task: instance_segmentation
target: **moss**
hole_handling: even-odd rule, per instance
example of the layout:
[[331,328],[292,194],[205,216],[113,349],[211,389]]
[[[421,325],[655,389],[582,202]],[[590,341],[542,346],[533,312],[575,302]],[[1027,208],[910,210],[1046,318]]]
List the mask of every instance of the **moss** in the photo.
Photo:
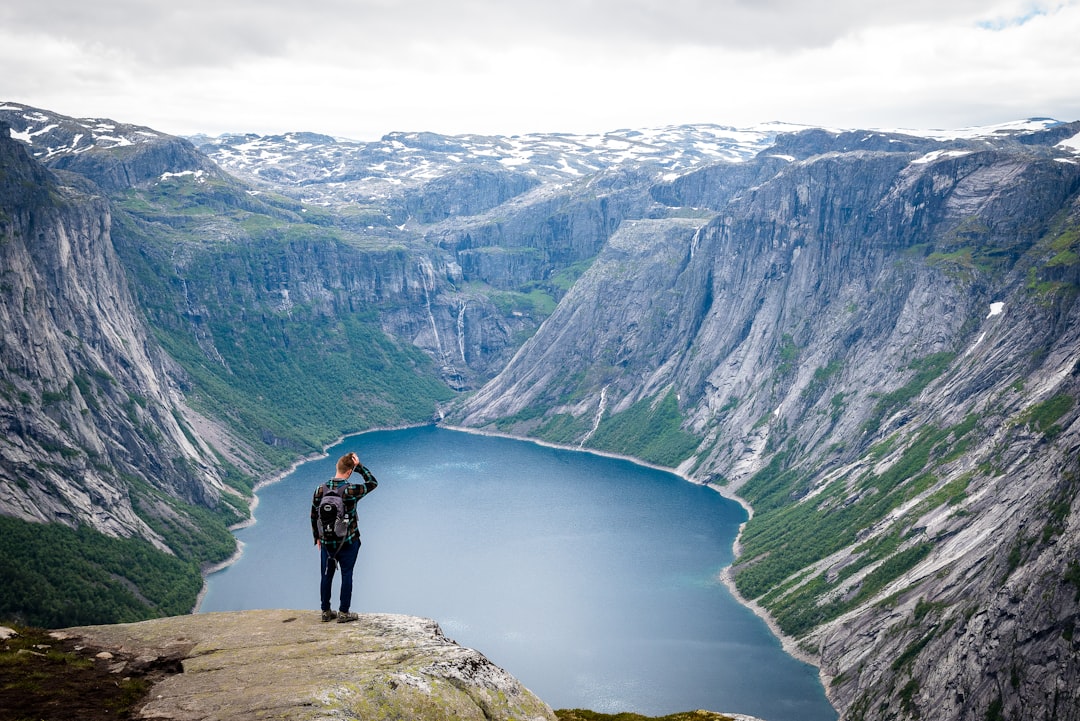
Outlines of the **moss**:
[[1080,263],[1080,227],[1073,227],[1064,230],[1051,240],[1049,246],[1053,255],[1046,265],[1048,267],[1070,266]]
[[927,634],[921,637],[908,646],[893,662],[891,665],[892,670],[897,671],[912,663],[927,645],[932,641],[936,634],[936,630],[932,629]]
[[776,379],[782,377],[793,371],[802,349],[796,345],[791,334],[785,333],[782,337],[780,346],[777,355],[779,361],[774,376]]
[[988,706],[985,715],[986,721],[1004,721],[1003,708],[1003,701],[1000,695],[992,700]]
[[[825,366],[815,369],[811,382],[802,391],[802,398],[812,400],[818,398],[825,390],[830,382],[843,368],[843,362],[839,360],[833,360]],[[835,405],[842,403],[843,394],[839,394],[839,402],[835,395],[833,401]]]
[[58,721],[76,718],[82,721],[102,721],[106,719],[130,719],[149,691],[152,679],[129,671],[121,678],[109,672],[110,661],[93,659],[96,649],[76,650],[75,643],[59,641],[40,628],[15,625],[14,629],[18,635],[0,643],[0,708],[5,719],[33,719],[37,721]]
[[1062,577],[1063,581],[1071,584],[1075,587],[1076,591],[1074,598],[1074,602],[1080,602],[1080,562],[1074,561],[1070,561],[1066,571]]
[[925,498],[915,510],[914,517],[918,517],[943,505],[956,506],[967,497],[966,490],[975,472],[968,472],[945,484]]
[[899,691],[899,700],[901,708],[913,719],[921,719],[921,713],[918,707],[914,702],[914,697],[917,696],[920,687],[917,679],[912,679]]
[[535,316],[541,319],[547,317],[554,311],[557,301],[551,294],[538,287],[532,287],[520,292],[495,292],[488,297],[504,316],[519,314]]

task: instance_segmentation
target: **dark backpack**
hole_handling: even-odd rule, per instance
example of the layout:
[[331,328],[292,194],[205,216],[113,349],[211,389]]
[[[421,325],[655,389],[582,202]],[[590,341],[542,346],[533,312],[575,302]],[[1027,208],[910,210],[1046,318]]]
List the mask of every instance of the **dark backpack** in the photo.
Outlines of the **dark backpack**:
[[318,534],[321,541],[328,542],[342,542],[348,534],[348,517],[346,512],[342,495],[346,486],[345,483],[334,489],[327,483],[319,503],[318,514]]

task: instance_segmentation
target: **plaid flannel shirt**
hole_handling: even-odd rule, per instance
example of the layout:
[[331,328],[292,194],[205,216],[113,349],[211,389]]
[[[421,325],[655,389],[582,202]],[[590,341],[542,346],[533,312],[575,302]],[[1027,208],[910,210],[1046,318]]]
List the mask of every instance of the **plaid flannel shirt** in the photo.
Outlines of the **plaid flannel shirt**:
[[361,464],[354,469],[354,474],[359,474],[364,480],[358,483],[340,479],[331,479],[325,484],[321,484],[315,491],[310,512],[311,526],[315,542],[319,542],[318,527],[318,511],[321,499],[328,486],[333,489],[345,486],[342,496],[343,502],[348,519],[348,531],[346,537],[341,542],[329,541],[324,542],[328,551],[335,551],[341,546],[359,539],[359,534],[356,515],[356,505],[359,500],[377,487],[378,482],[369,470]]

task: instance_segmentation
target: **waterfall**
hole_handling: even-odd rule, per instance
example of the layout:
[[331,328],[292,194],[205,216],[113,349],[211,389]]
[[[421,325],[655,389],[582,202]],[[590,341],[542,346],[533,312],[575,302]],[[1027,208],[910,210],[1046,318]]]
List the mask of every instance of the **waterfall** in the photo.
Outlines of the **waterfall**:
[[703,226],[697,229],[691,241],[690,248],[690,259],[693,260],[695,256],[700,239],[702,228]]
[[606,397],[607,391],[609,386],[605,385],[602,389],[596,414],[595,414],[592,427],[588,433],[583,437],[579,444],[579,447],[584,447],[585,443],[594,435],[598,428],[606,408],[607,401]]
[[424,257],[420,257],[418,263],[421,273],[422,287],[424,291],[426,309],[432,332],[434,337],[435,347],[438,357],[445,362],[445,354],[438,331],[436,321],[432,312],[431,305],[431,295],[434,291],[435,287],[434,276],[434,269],[429,260]]
[[[211,360],[217,363],[227,370],[229,369],[227,362],[217,349],[212,336],[206,329],[202,321],[191,320],[192,331],[198,346]],[[202,315],[198,310],[191,296],[186,278],[184,274],[184,267],[176,258],[177,252],[175,248],[170,256],[173,262],[175,275],[180,281],[185,308],[189,317],[193,319]]]
[[467,306],[467,302],[463,302],[457,318],[457,330],[459,351],[461,356],[462,363],[467,364],[466,358],[465,341],[465,314]]

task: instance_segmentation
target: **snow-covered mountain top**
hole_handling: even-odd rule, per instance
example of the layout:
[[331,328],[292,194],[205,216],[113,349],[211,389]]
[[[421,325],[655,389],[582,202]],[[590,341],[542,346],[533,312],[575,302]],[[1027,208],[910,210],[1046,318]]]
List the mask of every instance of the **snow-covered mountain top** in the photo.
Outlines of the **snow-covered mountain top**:
[[397,194],[410,187],[465,170],[531,175],[545,184],[564,184],[622,165],[632,165],[661,176],[675,176],[702,164],[720,161],[739,162],[751,158],[774,142],[776,135],[804,127],[775,123],[746,129],[712,125],[687,125],[648,129],[624,129],[596,135],[558,133],[509,136],[460,135],[448,136],[423,132],[393,132],[376,141],[364,142],[309,133],[263,136],[253,134],[191,137],[192,142],[225,170],[254,183],[289,188],[309,202],[359,201]]
[[973,140],[982,138],[1006,136],[1043,131],[1062,124],[1061,121],[1048,118],[1031,118],[1020,120],[985,126],[977,126],[955,129],[902,129],[884,130],[880,132],[886,132],[928,138],[941,141],[958,140],[962,139]]
[[661,171],[680,172],[705,162],[748,160],[770,144],[777,134],[792,126],[775,125],[749,129],[740,129],[710,125],[689,125],[643,130],[620,130],[598,135],[554,133],[507,136],[458,135],[446,136],[421,132],[389,134],[377,141],[363,142],[307,133],[293,133],[271,136],[245,135],[225,135],[214,138],[196,137],[191,140],[221,166],[238,174],[260,176],[272,182],[329,183],[393,177],[401,181],[431,179],[443,175],[448,168],[468,164],[521,172],[549,179],[556,178],[573,179],[624,163],[651,164]]
[[87,118],[75,119],[17,103],[0,102],[0,120],[8,123],[11,128],[11,136],[31,146],[33,155],[40,159],[46,159],[59,155],[84,152],[96,147],[110,148],[136,144],[160,139],[167,136],[150,128],[122,123],[106,119]]
[[[600,134],[544,133],[512,136],[446,135],[424,132],[394,132],[376,141],[365,142],[308,132],[296,132],[279,135],[229,134],[216,137],[194,136],[187,139],[226,171],[251,183],[283,191],[314,203],[358,202],[397,195],[410,188],[463,171],[518,173],[534,177],[546,185],[561,185],[620,166],[632,167],[671,179],[698,166],[720,161],[739,162],[747,160],[773,145],[780,135],[815,129],[811,126],[775,122],[744,128],[707,124],[681,125],[647,129],[622,129]],[[103,119],[72,118],[18,103],[0,102],[0,120],[10,125],[12,136],[28,144],[35,156],[45,160],[59,155],[84,152],[95,147],[111,148],[168,138],[152,129]],[[871,132],[919,137],[939,142],[1008,138],[1043,131],[1062,125],[1058,120],[1036,118],[990,126],[945,130],[896,129]],[[1059,147],[1075,153],[1080,145],[1076,138],[1062,140]],[[829,127],[826,132],[838,135],[846,131]]]

